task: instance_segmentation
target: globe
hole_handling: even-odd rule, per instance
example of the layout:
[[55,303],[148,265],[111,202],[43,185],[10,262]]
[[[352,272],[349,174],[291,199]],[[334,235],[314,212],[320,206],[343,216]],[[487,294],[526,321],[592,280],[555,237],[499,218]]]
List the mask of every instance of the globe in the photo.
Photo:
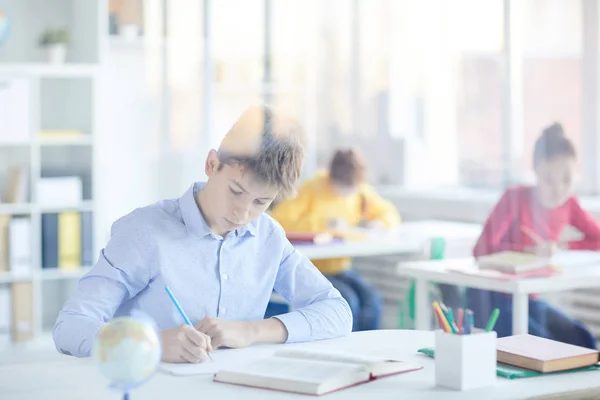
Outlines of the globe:
[[92,357],[101,374],[111,382],[111,387],[127,394],[130,390],[146,382],[156,370],[161,358],[161,346],[158,334],[153,321],[144,315],[139,314],[131,316],[115,318],[103,326],[97,335],[92,347]]
[[8,17],[6,13],[5,13],[0,10],[0,45],[2,45],[4,41],[8,38],[10,29],[10,25]]

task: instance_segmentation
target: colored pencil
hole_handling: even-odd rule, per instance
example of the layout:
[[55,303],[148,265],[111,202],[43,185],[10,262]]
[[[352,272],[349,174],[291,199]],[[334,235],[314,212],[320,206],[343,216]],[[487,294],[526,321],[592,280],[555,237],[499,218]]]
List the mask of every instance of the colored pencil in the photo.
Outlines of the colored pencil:
[[[193,325],[187,316],[177,300],[172,292],[168,286],[165,286],[165,289],[168,295],[172,301],[178,311],[184,320],[186,324],[192,327],[193,327]],[[209,352],[207,352],[208,357],[212,360],[212,358]]]

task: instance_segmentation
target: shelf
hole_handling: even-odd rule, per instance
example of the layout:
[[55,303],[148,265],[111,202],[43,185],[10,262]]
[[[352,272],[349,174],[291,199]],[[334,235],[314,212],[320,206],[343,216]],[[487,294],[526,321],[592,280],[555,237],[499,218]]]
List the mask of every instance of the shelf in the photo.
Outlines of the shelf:
[[92,269],[89,265],[84,267],[77,268],[71,269],[66,269],[54,268],[42,269],[40,275],[42,280],[55,280],[74,279],[78,279],[86,273]]
[[32,205],[28,203],[0,203],[0,214],[27,214],[31,213]]
[[17,274],[13,272],[0,272],[0,284],[5,284],[9,283],[34,280],[34,275],[38,277],[42,280],[60,280],[77,279],[79,278],[92,269],[91,265],[79,268],[66,270],[57,268],[43,269],[39,270],[36,274],[30,272]]
[[25,273],[3,272],[0,272],[0,284],[4,284],[8,283],[25,281],[29,281],[33,280],[33,275],[31,272]]
[[10,147],[10,148],[17,147],[26,147],[30,145],[32,141],[26,140],[22,141],[16,141],[12,142],[6,141],[0,141],[0,147],[5,147],[3,148]]
[[57,213],[65,211],[70,211],[72,210],[84,212],[93,210],[93,201],[84,201],[76,205],[53,206],[49,206],[41,205],[39,207],[40,212],[45,213]]
[[94,77],[98,71],[99,67],[93,64],[60,64],[56,65],[40,63],[39,64],[31,63],[18,64],[8,63],[0,63],[0,75],[23,76],[50,77],[66,78],[73,77]]
[[56,138],[48,137],[41,137],[37,139],[37,143],[38,143],[42,146],[48,147],[55,146],[91,146],[93,143],[93,137],[89,134],[81,134],[83,135],[71,136],[57,136]]

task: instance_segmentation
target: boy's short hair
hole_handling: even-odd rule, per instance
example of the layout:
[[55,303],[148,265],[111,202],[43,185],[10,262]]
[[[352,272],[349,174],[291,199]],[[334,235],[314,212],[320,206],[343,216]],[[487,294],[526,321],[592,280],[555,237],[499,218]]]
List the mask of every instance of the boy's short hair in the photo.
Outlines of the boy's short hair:
[[536,140],[534,148],[533,161],[535,167],[541,162],[550,160],[558,156],[564,156],[576,158],[577,156],[575,148],[571,140],[566,137],[564,130],[561,124],[556,122],[544,129],[540,137]]
[[254,173],[257,177],[265,182],[278,188],[279,192],[278,198],[283,199],[294,195],[296,184],[299,178],[303,163],[304,155],[304,149],[303,144],[304,132],[300,124],[294,119],[289,116],[275,112],[271,107],[264,105],[248,108],[233,125],[219,146],[218,154],[220,163],[218,169],[222,169],[224,165],[237,165]]
[[366,179],[366,163],[364,158],[358,150],[354,148],[337,150],[333,156],[330,164],[329,175],[330,178],[333,182],[347,186],[354,186],[363,183]]

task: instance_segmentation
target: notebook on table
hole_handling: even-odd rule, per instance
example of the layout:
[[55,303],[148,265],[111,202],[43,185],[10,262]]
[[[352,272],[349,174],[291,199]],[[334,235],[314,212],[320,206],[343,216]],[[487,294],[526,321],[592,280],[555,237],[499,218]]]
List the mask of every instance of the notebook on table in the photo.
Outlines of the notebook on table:
[[578,250],[563,250],[550,257],[541,257],[530,253],[510,251],[505,251],[482,256],[477,258],[477,264],[481,270],[490,270],[513,274],[517,274],[530,273],[535,271],[553,269],[560,270],[564,268],[591,265],[600,265],[600,252],[596,251]]
[[318,233],[308,232],[286,232],[286,236],[288,240],[292,243],[320,244],[324,244],[332,242],[334,238],[332,234],[325,232]]
[[546,268],[552,266],[550,258],[540,257],[534,254],[511,251],[504,251],[483,256],[477,257],[477,264],[481,270],[493,270],[508,273],[516,274]]
[[226,383],[268,389],[312,395],[322,395],[349,387],[368,382],[383,377],[421,369],[422,367],[413,363],[374,357],[353,355],[345,353],[326,352],[303,350],[278,350],[273,356],[254,360],[247,363],[219,370],[214,377],[215,382]]
[[[526,369],[501,363],[498,363],[496,369],[498,376],[508,379],[515,379],[532,377],[550,375],[593,370],[600,369],[600,364],[596,364],[585,367],[562,371],[545,373]],[[433,358],[435,354],[434,348],[423,348],[418,350],[418,352]]]
[[503,363],[523,368],[540,372],[552,372],[568,370],[584,367],[597,364],[599,360],[599,351],[526,334],[524,335],[514,335],[497,339],[497,361]]

